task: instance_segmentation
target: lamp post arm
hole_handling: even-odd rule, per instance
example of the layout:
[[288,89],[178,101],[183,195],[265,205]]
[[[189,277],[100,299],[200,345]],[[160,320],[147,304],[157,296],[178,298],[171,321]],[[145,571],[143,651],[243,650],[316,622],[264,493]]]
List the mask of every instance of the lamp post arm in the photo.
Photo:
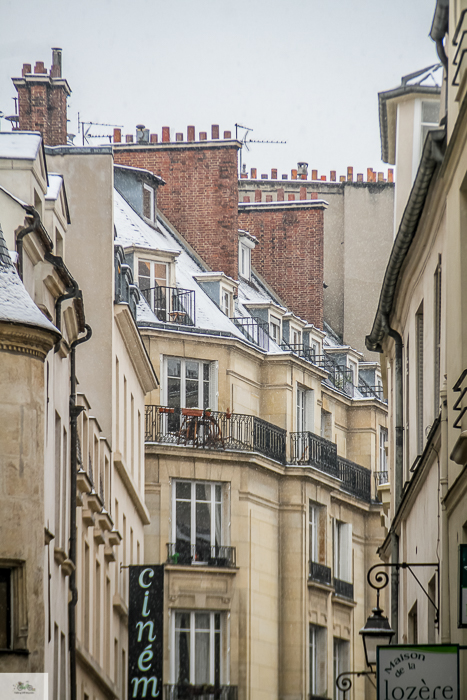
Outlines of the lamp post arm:
[[437,575],[437,585],[439,588],[439,569],[440,567],[438,562],[422,563],[416,562],[412,563],[404,562],[391,562],[373,565],[368,571],[367,576],[367,580],[370,586],[377,591],[377,605],[379,608],[379,597],[380,591],[388,585],[389,580],[389,576],[386,571],[378,571],[374,576],[374,582],[371,577],[373,571],[379,568],[389,567],[394,568],[398,571],[400,569],[408,569],[424,593],[435,609],[436,615],[435,624],[438,624],[439,614],[439,609],[426,590],[412,569],[412,567],[435,567]]
[[358,677],[363,676],[368,677],[373,686],[376,688],[376,686],[371,679],[373,675],[376,679],[376,673],[373,671],[346,671],[339,674],[336,679],[336,688],[344,693],[344,700],[346,700],[347,693],[352,687],[352,681],[350,677],[354,675]]

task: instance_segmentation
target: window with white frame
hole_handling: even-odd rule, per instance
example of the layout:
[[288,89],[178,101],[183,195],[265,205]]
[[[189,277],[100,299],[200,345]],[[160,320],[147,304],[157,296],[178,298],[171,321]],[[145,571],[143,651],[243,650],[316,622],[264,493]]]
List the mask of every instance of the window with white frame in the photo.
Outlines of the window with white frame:
[[388,432],[386,428],[380,427],[379,436],[379,471],[387,477],[387,463],[386,444],[388,440]]
[[14,562],[5,560],[0,562],[0,650],[24,650],[27,646],[27,595],[24,562]]
[[227,317],[231,317],[232,313],[231,312],[231,296],[230,292],[221,287],[221,309]]
[[345,700],[345,691],[338,690],[336,686],[336,678],[342,673],[349,670],[349,649],[350,645],[348,641],[334,637],[333,648],[333,684],[334,692],[333,696],[334,700]]
[[309,627],[309,690],[310,696],[319,696],[323,697],[326,695],[327,685],[326,657],[327,655],[327,629],[321,626],[310,624]]
[[278,345],[281,341],[281,319],[271,314],[269,317],[269,328],[270,336]]
[[246,245],[242,242],[239,242],[239,248],[238,246],[239,256],[239,274],[245,279],[250,280],[251,274],[251,249]]
[[358,385],[358,366],[356,362],[352,360],[348,359],[348,366],[351,372],[351,380],[353,385],[356,386]]
[[352,528],[351,524],[334,519],[333,536],[333,552],[334,578],[340,581],[352,583]]
[[296,432],[301,433],[299,432],[313,431],[314,392],[298,384],[297,383],[296,390]]
[[166,296],[168,284],[169,265],[165,262],[138,259],[138,284],[139,288],[155,313],[160,320],[166,321],[167,311],[167,300]]
[[439,120],[440,103],[436,100],[421,100],[421,126],[420,149],[420,157],[422,152],[424,144],[428,131],[438,128]]
[[172,495],[172,541],[173,549],[172,556],[177,555],[176,562],[182,564],[199,563],[206,563],[219,557],[219,549],[223,544],[222,515],[222,484],[213,482],[175,480],[173,484]]
[[174,683],[178,685],[212,685],[219,686],[222,682],[222,655],[223,617],[222,613],[213,611],[174,611],[172,615],[171,673]]
[[316,503],[310,500],[309,505],[308,527],[309,531],[309,561],[326,565],[326,511],[325,506]]
[[155,218],[155,196],[154,189],[146,184],[143,184],[143,216],[147,218],[153,222]]
[[300,331],[293,328],[291,330],[291,339],[292,347],[295,347],[301,344],[301,333]]
[[166,383],[164,388],[166,403],[168,407],[215,409],[216,399],[217,362],[171,357],[165,357],[164,364]]

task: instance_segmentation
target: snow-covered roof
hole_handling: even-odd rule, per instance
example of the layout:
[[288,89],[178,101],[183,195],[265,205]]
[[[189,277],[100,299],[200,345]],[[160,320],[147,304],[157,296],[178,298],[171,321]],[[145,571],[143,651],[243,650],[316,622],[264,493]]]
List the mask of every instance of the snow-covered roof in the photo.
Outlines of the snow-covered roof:
[[32,300],[19,277],[8,252],[2,230],[0,229],[0,322],[6,322],[37,327],[54,332],[59,336],[59,332],[53,324],[49,321]]
[[0,159],[14,159],[35,160],[41,145],[41,135],[37,132],[0,132]]
[[48,200],[55,200],[58,198],[61,186],[63,182],[63,178],[61,175],[53,173],[49,173],[48,178],[49,182],[45,199]]

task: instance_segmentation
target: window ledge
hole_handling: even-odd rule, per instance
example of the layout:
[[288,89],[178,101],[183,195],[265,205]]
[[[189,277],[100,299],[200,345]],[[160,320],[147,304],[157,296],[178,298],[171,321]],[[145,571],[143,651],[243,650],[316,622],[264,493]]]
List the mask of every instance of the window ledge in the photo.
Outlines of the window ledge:
[[335,590],[332,584],[324,584],[309,578],[308,578],[307,582],[309,589],[310,587],[315,588],[324,591],[327,593],[334,593]]
[[215,574],[235,574],[239,569],[239,567],[228,567],[212,566],[200,564],[188,564],[184,565],[180,564],[171,564],[165,563],[165,569],[169,571],[178,571],[185,572],[189,571],[199,573],[199,572]]
[[27,649],[1,649],[0,647],[0,655],[29,655],[30,653],[31,652]]
[[331,599],[333,603],[337,603],[350,607],[356,607],[357,604],[355,600],[354,600],[333,594]]

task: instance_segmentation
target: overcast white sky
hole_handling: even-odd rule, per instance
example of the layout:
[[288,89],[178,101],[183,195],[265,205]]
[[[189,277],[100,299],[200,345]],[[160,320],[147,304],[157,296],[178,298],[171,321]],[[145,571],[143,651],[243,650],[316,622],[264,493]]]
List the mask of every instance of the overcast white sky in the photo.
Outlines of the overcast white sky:
[[[209,131],[212,123],[235,133],[235,122],[253,128],[249,138],[287,141],[286,145],[252,144],[242,157],[248,168],[256,167],[259,174],[278,167],[279,174],[288,173],[301,160],[328,176],[331,169],[343,175],[348,164],[366,174],[367,166],[381,171],[377,92],[398,86],[401,76],[437,62],[436,47],[428,36],[436,0],[210,0],[79,0],[1,0],[0,53],[0,110],[7,115],[14,113],[12,76],[20,76],[22,64],[42,60],[49,70],[51,63],[51,47],[63,48],[63,72],[72,90],[69,105],[70,132],[77,133],[77,112],[83,120],[123,126],[123,133],[134,133],[136,124],[142,123],[160,138],[162,126],[170,126],[172,134],[194,124],[197,131]],[[112,128],[94,126],[92,133],[112,133]],[[10,124],[2,119],[1,129],[10,130]]]

